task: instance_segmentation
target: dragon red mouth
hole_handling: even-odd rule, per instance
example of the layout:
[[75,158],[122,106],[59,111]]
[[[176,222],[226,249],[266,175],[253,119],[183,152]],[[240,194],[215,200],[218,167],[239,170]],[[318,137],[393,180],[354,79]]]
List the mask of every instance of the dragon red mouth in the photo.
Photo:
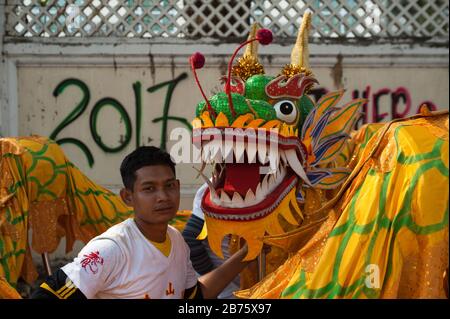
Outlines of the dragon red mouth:
[[[234,195],[230,203],[234,205],[234,208],[221,206],[222,203],[228,203],[223,201],[222,197],[213,199],[211,195],[211,190],[207,189],[202,199],[202,207],[206,214],[217,219],[232,220],[253,220],[262,218],[271,213],[291,190],[297,184],[297,178],[294,174],[290,174],[272,191],[267,193],[261,201],[255,204],[254,205],[253,196],[246,196],[245,199],[240,198],[238,201],[233,201]],[[221,195],[225,193],[228,194],[224,189],[217,190]],[[227,195],[228,199],[231,196]],[[262,184],[259,182],[258,186]],[[236,191],[234,194],[238,194]]]
[[194,130],[193,139],[195,145],[201,143],[202,172],[206,164],[214,164],[211,180],[201,173],[209,187],[202,199],[202,208],[205,214],[217,219],[230,220],[252,220],[262,218],[273,211],[298,182],[298,175],[304,179],[305,175],[302,164],[307,156],[303,145],[296,136],[284,136],[265,130],[258,133],[267,138],[259,139],[254,139],[255,130],[248,131],[238,130],[225,132],[225,129],[213,128]]

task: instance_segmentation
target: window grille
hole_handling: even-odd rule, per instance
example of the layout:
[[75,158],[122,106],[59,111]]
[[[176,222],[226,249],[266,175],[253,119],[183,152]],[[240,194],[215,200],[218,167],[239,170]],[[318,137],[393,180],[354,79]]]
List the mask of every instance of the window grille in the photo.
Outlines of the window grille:
[[310,10],[314,13],[312,21],[313,26],[311,36],[317,38],[448,38],[449,1],[445,0],[339,0],[311,0],[295,1],[281,0],[277,1],[269,0],[252,1],[246,0],[120,0],[0,0],[0,4],[6,5],[6,35],[13,37],[110,37],[155,38],[161,37],[188,38],[208,37],[213,38],[244,38],[253,22],[258,22],[264,27],[270,28],[277,37],[295,37],[305,10]]

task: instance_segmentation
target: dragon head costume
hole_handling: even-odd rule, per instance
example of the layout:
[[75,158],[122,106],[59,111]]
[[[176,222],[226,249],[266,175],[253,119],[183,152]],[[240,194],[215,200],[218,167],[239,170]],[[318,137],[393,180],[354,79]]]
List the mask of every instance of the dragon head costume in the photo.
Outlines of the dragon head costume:
[[[258,43],[265,45],[272,41],[271,31],[253,26],[248,40],[240,45],[230,60],[224,90],[209,98],[206,97],[200,85],[196,72],[205,62],[204,56],[197,52],[190,59],[191,67],[204,99],[196,108],[196,116],[193,122],[193,143],[201,149],[202,166],[200,173],[209,186],[202,199],[202,208],[204,212],[209,243],[213,251],[219,256],[223,256],[220,248],[223,237],[228,234],[236,235],[246,240],[249,248],[247,260],[255,258],[260,252],[263,244],[261,240],[265,235],[279,235],[287,231],[282,225],[300,226],[303,219],[301,204],[304,200],[304,188],[334,189],[345,180],[350,172],[348,168],[336,166],[335,160],[343,148],[351,130],[359,116],[359,108],[366,100],[357,98],[342,106],[337,106],[345,91],[329,92],[315,103],[308,95],[309,91],[317,81],[311,71],[308,60],[308,32],[311,22],[311,15],[306,12],[291,55],[291,63],[285,66],[277,76],[265,75],[263,66],[258,62],[257,49]],[[234,58],[242,46],[247,46],[244,55],[233,65]],[[207,164],[213,165],[211,178],[204,176],[203,170]]]

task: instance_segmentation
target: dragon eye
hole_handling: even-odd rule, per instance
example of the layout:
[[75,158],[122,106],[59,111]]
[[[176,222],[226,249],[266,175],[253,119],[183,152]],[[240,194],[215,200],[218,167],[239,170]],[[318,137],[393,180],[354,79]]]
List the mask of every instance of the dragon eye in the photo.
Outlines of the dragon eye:
[[297,119],[297,115],[298,113],[297,108],[293,102],[288,100],[283,100],[278,102],[274,105],[275,112],[276,111],[277,118],[279,119],[289,124],[290,124],[294,123]]

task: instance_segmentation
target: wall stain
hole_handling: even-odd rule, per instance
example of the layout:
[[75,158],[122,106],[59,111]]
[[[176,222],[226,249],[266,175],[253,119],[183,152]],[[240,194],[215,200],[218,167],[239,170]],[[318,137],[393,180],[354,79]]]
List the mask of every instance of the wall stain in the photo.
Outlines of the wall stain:
[[115,57],[115,55],[113,55],[113,61],[114,71],[116,74],[117,70],[117,63]]
[[171,59],[171,66],[170,64],[171,69],[171,73],[172,79],[175,78],[175,66],[174,57],[172,54]]
[[227,70],[228,66],[227,63],[224,58],[222,58],[220,63],[219,66],[220,74],[225,75],[228,73]]
[[154,58],[151,52],[149,51],[148,55],[149,57],[150,69],[153,85],[155,84],[155,69]]
[[331,74],[330,74],[333,80],[334,86],[334,88],[338,89],[342,89],[343,87],[342,78],[343,80],[343,67],[342,65],[343,57],[341,53],[340,52],[337,56],[337,61],[331,70]]

